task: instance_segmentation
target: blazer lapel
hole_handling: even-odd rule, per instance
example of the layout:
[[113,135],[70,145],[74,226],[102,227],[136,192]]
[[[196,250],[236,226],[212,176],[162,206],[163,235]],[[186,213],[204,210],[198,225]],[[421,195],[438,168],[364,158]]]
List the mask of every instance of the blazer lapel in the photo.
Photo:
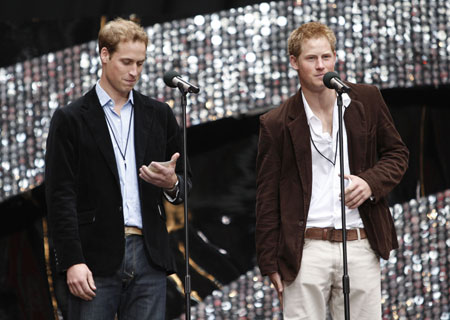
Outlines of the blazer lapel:
[[344,114],[344,120],[347,133],[348,152],[350,172],[353,174],[358,174],[361,169],[357,166],[366,163],[367,141],[368,134],[365,111],[361,102],[358,101],[356,97],[351,97],[351,102]]
[[120,185],[116,162],[112,143],[111,139],[103,111],[94,88],[85,95],[82,116],[92,133],[94,140],[98,146],[108,166],[112,172],[118,185]]
[[295,156],[296,163],[300,177],[303,191],[305,210],[306,214],[308,211],[311,197],[312,183],[312,162],[311,158],[310,135],[309,128],[307,121],[300,90],[299,90],[292,102],[288,107],[288,120],[287,127],[288,127]]
[[152,105],[144,105],[144,102],[141,96],[135,91],[133,91],[134,100],[135,102],[134,106],[135,110],[134,128],[135,148],[136,165],[138,169],[141,165],[148,165],[148,163],[144,163],[144,160],[149,132],[152,132],[153,128],[153,114],[154,110]]

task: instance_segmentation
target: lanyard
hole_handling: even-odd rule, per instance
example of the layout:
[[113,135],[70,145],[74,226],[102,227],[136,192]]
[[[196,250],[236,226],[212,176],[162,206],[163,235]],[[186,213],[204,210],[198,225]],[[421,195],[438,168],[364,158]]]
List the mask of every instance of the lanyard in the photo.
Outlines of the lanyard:
[[114,133],[114,131],[109,121],[108,117],[105,112],[105,117],[108,125],[113,135],[113,137],[115,141],[123,160],[125,169],[125,171],[127,166],[126,163],[126,155],[129,138],[131,126],[131,122],[133,117],[133,113],[134,109],[132,105],[132,108],[130,117],[128,130],[125,148],[124,152],[122,152],[122,151],[119,144],[117,139]]

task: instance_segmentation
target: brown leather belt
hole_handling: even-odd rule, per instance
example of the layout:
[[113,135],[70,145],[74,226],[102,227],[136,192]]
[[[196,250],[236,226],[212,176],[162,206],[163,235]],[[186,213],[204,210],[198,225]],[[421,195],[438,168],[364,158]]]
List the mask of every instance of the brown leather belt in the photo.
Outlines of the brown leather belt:
[[142,230],[136,227],[131,226],[125,226],[125,236],[132,235],[138,235],[142,236]]
[[[327,240],[333,242],[342,242],[342,230],[333,228],[308,228],[305,232],[305,238],[309,239],[318,240]],[[350,241],[368,238],[364,229],[360,228],[360,229],[354,229],[346,230],[347,241]],[[360,235],[358,239],[358,230]]]

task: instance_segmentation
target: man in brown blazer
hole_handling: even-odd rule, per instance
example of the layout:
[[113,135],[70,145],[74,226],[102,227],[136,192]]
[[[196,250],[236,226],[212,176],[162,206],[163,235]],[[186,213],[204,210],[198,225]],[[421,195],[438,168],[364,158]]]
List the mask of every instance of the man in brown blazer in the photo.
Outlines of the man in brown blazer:
[[[339,174],[338,122],[336,92],[323,84],[323,75],[333,70],[336,62],[335,35],[327,26],[314,21],[301,26],[291,34],[288,43],[291,66],[297,71],[301,88],[297,93],[277,108],[261,116],[257,164],[256,241],[258,264],[263,275],[268,275],[275,287],[283,307],[284,319],[326,319],[327,306],[335,320],[344,317],[344,300],[342,286],[342,235]],[[350,94],[343,94],[343,150],[346,187],[345,192],[348,268],[350,280],[350,319],[381,319],[381,301],[379,257],[387,259],[391,250],[398,247],[394,225],[385,197],[400,181],[407,167],[408,151],[395,128],[392,118],[379,90],[375,86],[346,83],[351,89]]]

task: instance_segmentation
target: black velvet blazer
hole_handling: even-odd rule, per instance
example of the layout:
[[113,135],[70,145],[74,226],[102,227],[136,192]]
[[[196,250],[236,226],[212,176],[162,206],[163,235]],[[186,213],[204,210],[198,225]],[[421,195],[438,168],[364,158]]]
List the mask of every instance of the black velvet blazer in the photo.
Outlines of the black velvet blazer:
[[[121,192],[113,147],[104,114],[94,87],[87,94],[67,106],[57,109],[52,118],[47,142],[45,178],[46,197],[50,230],[55,249],[58,269],[63,271],[75,264],[86,263],[95,276],[111,275],[119,268],[124,252],[124,223]],[[137,171],[143,165],[147,165],[152,161],[166,161],[176,152],[182,153],[182,138],[179,127],[170,107],[166,104],[147,97],[134,90],[134,124],[136,163]],[[163,190],[138,178],[140,203],[142,212],[143,234],[149,260],[169,273],[175,272],[175,265],[169,247],[165,213],[163,205]],[[183,158],[179,157],[176,169],[180,186],[184,185],[183,174]],[[174,203],[181,203],[185,197],[182,187]],[[188,170],[188,190],[191,186],[190,170]]]

